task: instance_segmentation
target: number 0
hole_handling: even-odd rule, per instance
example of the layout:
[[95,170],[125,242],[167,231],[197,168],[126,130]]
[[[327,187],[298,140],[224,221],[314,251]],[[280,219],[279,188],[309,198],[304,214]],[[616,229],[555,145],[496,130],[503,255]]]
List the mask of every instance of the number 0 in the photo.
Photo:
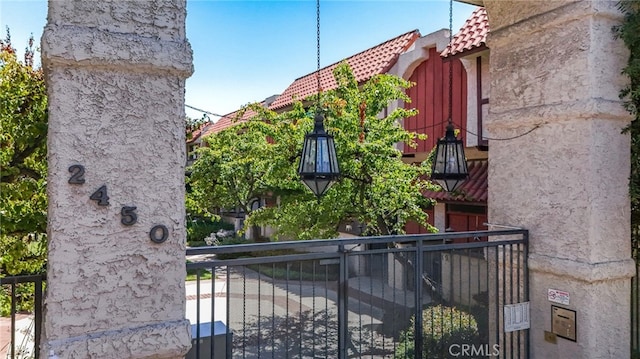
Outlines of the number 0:
[[168,236],[168,229],[166,226],[162,225],[156,225],[150,230],[149,235],[151,240],[156,243],[162,243],[167,240]]

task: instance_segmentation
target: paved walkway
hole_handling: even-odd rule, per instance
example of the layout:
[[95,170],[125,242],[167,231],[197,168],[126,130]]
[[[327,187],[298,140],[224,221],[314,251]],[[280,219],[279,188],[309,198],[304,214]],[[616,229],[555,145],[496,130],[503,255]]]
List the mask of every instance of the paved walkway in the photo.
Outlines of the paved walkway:
[[[17,314],[15,319],[16,331],[15,329],[16,346],[16,359],[32,358],[34,354],[33,351],[33,336],[34,331],[33,316],[26,314]],[[10,358],[11,346],[11,317],[0,317],[0,359]]]
[[[194,281],[186,282],[186,318],[195,325],[199,316],[200,323],[222,322],[233,332],[234,352],[240,351],[246,358],[258,358],[266,352],[274,354],[276,358],[287,353],[291,356],[333,357],[337,348],[337,294],[334,282],[274,281],[268,277],[247,269],[243,273],[233,270],[219,269],[214,279],[200,281],[199,285]],[[392,337],[383,335],[385,322],[396,317],[406,317],[406,313],[395,312],[395,307],[413,309],[414,293],[392,288],[378,280],[368,277],[356,277],[349,280],[349,298],[347,320],[350,333],[350,345],[353,352],[368,353],[368,357],[385,357],[394,347]],[[17,315],[16,343],[27,348],[22,354],[31,355],[33,320],[29,315]],[[11,337],[10,328],[10,318],[0,318],[0,359],[6,358]],[[396,323],[398,328],[405,328],[409,322]]]
[[[335,282],[275,281],[268,277],[247,269],[243,272],[233,271],[221,271],[215,280],[201,281],[199,308],[197,298],[197,283],[187,282],[187,317],[194,325],[199,313],[200,323],[222,321],[233,334],[234,353],[247,358],[258,358],[266,354],[270,357],[298,356],[319,358],[326,357],[335,357],[337,348],[337,293],[335,289]],[[409,325],[408,316],[414,305],[414,296],[412,292],[391,288],[380,281],[369,277],[356,277],[349,280],[349,298],[347,319],[350,336],[348,343],[352,353],[356,352],[375,358],[383,358],[392,354],[395,347],[392,337]],[[227,309],[227,300],[230,304]]]

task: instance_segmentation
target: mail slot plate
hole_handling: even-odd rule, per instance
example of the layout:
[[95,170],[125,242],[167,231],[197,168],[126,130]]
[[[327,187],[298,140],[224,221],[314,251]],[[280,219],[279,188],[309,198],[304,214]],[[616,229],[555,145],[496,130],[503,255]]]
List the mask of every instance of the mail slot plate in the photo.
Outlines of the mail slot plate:
[[576,342],[576,311],[552,305],[552,328],[551,332],[558,336]]

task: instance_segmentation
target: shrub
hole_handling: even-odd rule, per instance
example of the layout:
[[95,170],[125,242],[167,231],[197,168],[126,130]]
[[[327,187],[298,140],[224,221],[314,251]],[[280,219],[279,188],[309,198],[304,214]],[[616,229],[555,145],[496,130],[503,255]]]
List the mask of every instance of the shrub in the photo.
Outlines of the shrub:
[[207,220],[203,219],[197,219],[195,220],[187,221],[187,242],[201,242],[212,233],[215,233],[222,229],[223,230],[234,230],[234,225],[224,222],[220,220],[216,221]]
[[[35,283],[21,283],[15,286],[15,293],[16,313],[32,313],[35,305]],[[11,315],[11,287],[8,285],[4,285],[0,287],[0,317],[7,317]]]
[[[439,305],[430,307],[422,311],[423,345],[423,358],[448,358],[451,356],[449,352],[449,347],[454,344],[459,344],[479,345],[479,339],[478,326],[476,320],[473,315],[453,307]],[[401,333],[400,341],[395,353],[395,358],[405,358],[407,359],[415,357],[415,318],[411,318],[411,324],[405,331]]]

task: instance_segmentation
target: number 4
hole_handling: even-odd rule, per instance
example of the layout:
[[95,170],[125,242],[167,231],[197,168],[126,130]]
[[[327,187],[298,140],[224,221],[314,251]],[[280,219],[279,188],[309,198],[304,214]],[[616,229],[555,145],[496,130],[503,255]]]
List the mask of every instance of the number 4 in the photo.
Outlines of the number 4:
[[99,206],[108,206],[109,204],[109,198],[107,194],[107,189],[106,185],[103,185],[90,196],[90,200],[95,200]]

